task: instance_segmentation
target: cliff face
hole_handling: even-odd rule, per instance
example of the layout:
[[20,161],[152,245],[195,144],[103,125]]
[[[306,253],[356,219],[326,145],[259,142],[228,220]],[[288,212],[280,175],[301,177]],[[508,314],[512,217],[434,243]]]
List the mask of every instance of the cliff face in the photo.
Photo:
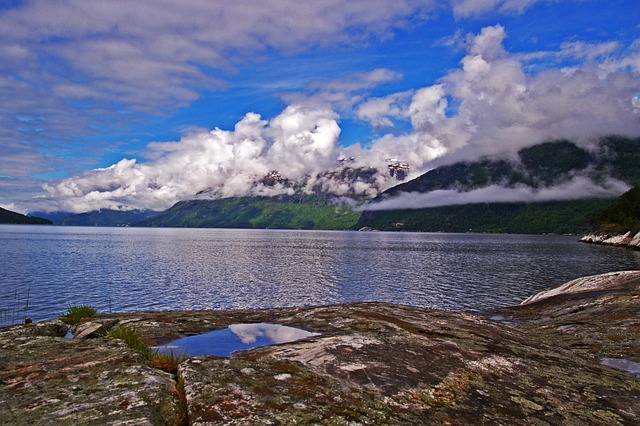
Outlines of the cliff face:
[[62,339],[66,327],[59,320],[0,330],[0,416],[5,424],[321,424],[563,424],[623,425],[640,423],[640,346],[640,270],[586,278],[545,293],[520,306],[476,314],[376,303],[256,310],[159,312],[109,314],[90,319],[107,327],[117,323],[136,327],[150,344],[165,344],[175,338],[224,328],[231,324],[266,322],[297,327],[320,334],[302,340],[239,352],[228,358],[194,355],[181,364],[175,377],[152,368],[147,360],[120,342],[107,337]]

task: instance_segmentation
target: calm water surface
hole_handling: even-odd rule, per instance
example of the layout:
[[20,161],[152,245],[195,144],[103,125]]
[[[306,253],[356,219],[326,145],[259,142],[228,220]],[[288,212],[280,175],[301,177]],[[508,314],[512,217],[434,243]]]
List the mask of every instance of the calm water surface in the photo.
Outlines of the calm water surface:
[[628,269],[640,269],[640,252],[578,243],[576,236],[534,236],[512,235],[250,230],[139,228],[103,228],[0,225],[0,308],[12,305],[16,290],[24,296],[29,290],[29,316],[35,320],[57,317],[73,304],[89,304],[103,312],[181,309],[257,308],[325,304],[355,301],[381,301],[436,308],[477,310],[518,303],[539,290],[585,275]]

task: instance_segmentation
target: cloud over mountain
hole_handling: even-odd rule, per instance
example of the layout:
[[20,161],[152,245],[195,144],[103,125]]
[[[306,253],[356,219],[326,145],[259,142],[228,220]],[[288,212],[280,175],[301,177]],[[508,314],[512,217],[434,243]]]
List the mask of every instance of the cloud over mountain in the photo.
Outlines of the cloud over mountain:
[[[549,69],[527,74],[526,60],[504,50],[506,31],[501,25],[487,27],[470,37],[466,53],[457,69],[453,69],[433,85],[388,95],[383,98],[367,98],[360,90],[398,77],[389,70],[323,83],[307,97],[297,95],[288,100],[296,101],[270,120],[250,111],[230,130],[193,130],[176,142],[159,142],[148,145],[147,161],[123,160],[110,167],[92,171],[45,185],[50,198],[66,210],[81,211],[106,207],[165,208],[182,199],[193,197],[199,191],[208,190],[212,196],[223,197],[291,191],[290,188],[273,188],[261,186],[258,181],[271,170],[278,170],[291,180],[314,179],[316,175],[335,168],[337,158],[355,156],[355,166],[377,168],[381,175],[374,188],[360,185],[357,192],[372,195],[394,183],[386,174],[386,158],[397,157],[410,164],[413,177],[441,164],[498,154],[513,153],[524,147],[550,139],[567,138],[587,147],[598,135],[616,134],[640,135],[640,111],[636,96],[640,90],[637,63],[621,61],[619,67],[606,60],[600,64],[585,62],[581,67],[569,70]],[[378,128],[392,128],[396,122],[410,123],[409,130],[403,133],[389,132],[367,145],[340,146],[340,112],[347,115],[349,111]],[[511,197],[520,200],[553,199],[554,194],[530,194],[518,190],[500,191],[494,188],[492,193],[501,200]],[[457,204],[448,193],[436,195]],[[585,183],[578,180],[571,184],[583,189]],[[608,190],[615,192],[615,184]]]

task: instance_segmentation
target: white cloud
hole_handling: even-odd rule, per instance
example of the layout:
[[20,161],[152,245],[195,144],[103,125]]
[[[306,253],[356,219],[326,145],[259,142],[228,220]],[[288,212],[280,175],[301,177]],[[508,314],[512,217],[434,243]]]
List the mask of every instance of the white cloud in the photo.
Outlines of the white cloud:
[[434,2],[409,0],[340,1],[336,0],[309,3],[302,7],[296,2],[284,0],[238,0],[219,7],[215,3],[190,0],[178,2],[163,0],[124,1],[72,0],[54,2],[36,0],[0,13],[3,24],[0,31],[4,46],[0,50],[0,60],[3,70],[20,76],[21,80],[33,85],[44,80],[61,96],[73,99],[120,102],[130,108],[156,112],[185,105],[197,98],[200,90],[218,88],[221,82],[202,70],[207,69],[227,70],[239,59],[247,60],[267,47],[295,51],[309,46],[358,41],[365,36],[385,36],[405,19],[432,10]]
[[[289,54],[320,46],[351,45],[389,36],[409,20],[416,22],[426,19],[435,6],[433,0],[331,0],[301,5],[293,0],[239,0],[231,2],[152,0],[61,0],[57,1],[33,0],[0,9],[0,145],[17,140],[31,144],[30,149],[44,158],[39,164],[23,163],[20,173],[30,175],[41,172],[45,164],[69,157],[68,147],[76,148],[80,141],[108,132],[107,139],[130,128],[131,124],[150,114],[164,115],[188,106],[206,92],[222,88],[238,66],[257,61],[273,51]],[[75,149],[73,156],[76,164],[68,166],[75,173],[83,168],[78,163],[94,161],[99,152],[95,145],[89,149]],[[16,125],[15,116],[32,116],[38,123]],[[387,77],[383,70],[369,74],[370,82]],[[44,141],[54,148],[43,149],[32,141]],[[64,174],[63,168],[56,164],[57,174]],[[41,154],[44,150],[51,156],[47,159]],[[5,138],[4,132],[14,132]]]
[[278,188],[272,189],[261,186],[258,182],[271,170],[280,170],[287,179],[297,180],[324,170],[336,163],[337,155],[335,148],[340,132],[335,113],[329,110],[320,110],[291,105],[270,121],[262,120],[259,114],[249,113],[230,131],[215,129],[211,131],[194,130],[177,142],[152,143],[148,147],[154,160],[139,164],[135,159],[124,159],[110,167],[86,172],[81,175],[45,185],[46,192],[59,203],[59,208],[66,211],[80,212],[102,208],[141,208],[164,209],[181,200],[192,198],[200,191],[205,191],[212,196],[226,197],[265,193],[278,192]]
[[366,121],[375,127],[394,127],[392,119],[405,118],[409,115],[408,105],[414,92],[408,91],[385,96],[380,98],[370,98],[358,105],[356,114],[359,119]]
[[497,10],[503,13],[522,13],[529,7],[542,0],[451,0],[452,6],[454,14],[457,18],[461,18],[480,15],[492,11]]
[[594,60],[610,54],[616,51],[620,46],[619,42],[614,41],[599,43],[590,43],[582,41],[573,41],[569,42],[565,42],[561,44],[561,51],[558,53],[561,55],[583,60]]
[[[634,73],[617,70],[604,74],[601,68],[588,63],[568,74],[556,69],[543,70],[534,75],[526,74],[523,63],[517,57],[506,52],[502,44],[506,36],[504,28],[498,25],[484,28],[478,35],[471,39],[467,54],[461,61],[461,67],[444,76],[436,85],[417,90],[414,95],[409,114],[414,128],[413,139],[417,142],[412,151],[424,150],[424,145],[442,148],[440,154],[446,155],[439,162],[474,159],[484,155],[494,155],[513,152],[532,144],[551,139],[566,138],[585,144],[603,134],[615,134],[636,135],[640,133],[640,118],[632,100],[640,88],[640,81]],[[456,105],[455,113],[445,114],[450,99]]]
[[481,203],[539,202],[547,201],[570,200],[589,198],[597,198],[617,196],[631,188],[627,184],[611,179],[603,184],[597,184],[585,177],[574,177],[574,178],[558,186],[536,189],[525,186],[520,186],[512,188],[507,188],[495,185],[466,192],[460,192],[453,190],[438,190],[425,193],[410,193],[402,192],[395,196],[366,206],[365,210],[418,209],[423,208]]
[[338,111],[345,111],[350,112],[357,103],[362,102],[363,98],[367,91],[379,85],[400,79],[402,75],[395,71],[385,68],[378,68],[368,72],[354,73],[327,81],[325,80],[316,80],[311,82],[307,87],[305,92],[294,92],[284,93],[280,96],[289,104],[301,104],[312,107],[321,108],[332,108]]

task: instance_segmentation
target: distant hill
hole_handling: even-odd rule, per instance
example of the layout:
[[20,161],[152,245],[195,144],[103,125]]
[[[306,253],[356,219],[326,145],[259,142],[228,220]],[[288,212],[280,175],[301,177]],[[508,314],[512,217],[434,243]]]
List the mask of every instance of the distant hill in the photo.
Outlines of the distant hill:
[[28,224],[51,225],[53,224],[50,220],[38,217],[32,216],[28,216],[1,208],[0,209],[0,223],[5,224]]
[[[344,159],[340,169],[317,177],[313,196],[302,192],[305,185],[290,181],[274,170],[262,179],[262,185],[287,187],[295,195],[261,196],[217,199],[214,187],[193,195],[199,199],[179,202],[164,212],[145,210],[122,211],[104,210],[72,215],[60,213],[48,214],[55,224],[83,226],[127,226],[305,229],[359,229],[365,227],[382,230],[416,231],[538,233],[565,233],[580,234],[589,231],[591,217],[615,202],[615,198],[531,203],[480,203],[417,209],[406,209],[360,212],[330,193],[330,187],[377,182],[378,170],[364,167],[353,167],[350,159]],[[516,158],[484,158],[474,162],[462,162],[436,168],[413,180],[388,189],[372,202],[390,199],[402,193],[426,193],[438,190],[466,192],[488,187],[545,189],[560,185],[577,176],[598,183],[613,178],[631,185],[640,185],[640,139],[611,136],[601,139],[594,149],[588,151],[567,140],[550,141],[518,151]],[[368,200],[361,194],[345,193],[352,203],[361,206]],[[400,167],[402,174],[393,179],[403,179],[406,171],[400,163],[392,163],[389,170]]]
[[147,220],[160,214],[160,212],[149,210],[135,210],[125,211],[104,209],[102,210],[89,212],[85,213],[69,215],[57,220],[55,224],[70,226],[130,226],[135,223]]
[[335,200],[327,197],[298,194],[293,196],[263,197],[247,197],[212,200],[200,200],[182,201],[155,217],[137,224],[141,226],[162,227],[181,227],[283,229],[315,229],[336,230],[353,228],[361,214],[348,206],[335,204]]
[[[562,184],[577,176],[583,177],[597,183],[612,177],[633,186],[640,184],[640,138],[633,139],[616,136],[602,138],[594,151],[588,151],[567,140],[552,141],[526,148],[518,152],[517,160],[507,159],[485,158],[475,162],[462,162],[440,167],[426,173],[413,180],[388,189],[372,202],[392,199],[402,193],[426,193],[438,190],[451,190],[466,192],[491,186],[507,188],[531,188],[537,190]],[[364,211],[356,226],[385,230],[440,231],[462,232],[471,230],[480,232],[543,233],[584,233],[589,226],[590,217],[600,210],[612,204],[615,198],[531,203],[484,203],[415,209]]]
[[27,214],[30,216],[34,216],[44,218],[49,220],[56,224],[60,221],[66,217],[75,215],[76,213],[67,212],[61,211],[52,212],[44,211],[34,211]]

